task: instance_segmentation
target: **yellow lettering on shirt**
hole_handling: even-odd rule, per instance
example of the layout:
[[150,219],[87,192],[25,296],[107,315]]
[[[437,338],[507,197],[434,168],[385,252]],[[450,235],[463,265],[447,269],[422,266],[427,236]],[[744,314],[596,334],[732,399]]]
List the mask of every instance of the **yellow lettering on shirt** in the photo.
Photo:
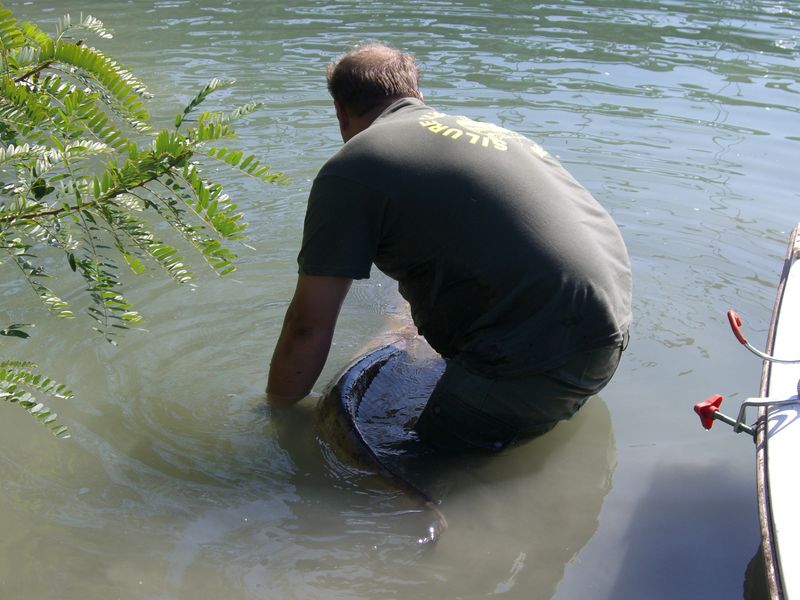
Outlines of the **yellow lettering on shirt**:
[[418,123],[432,133],[454,140],[464,139],[467,143],[476,147],[504,151],[508,151],[508,141],[512,140],[521,143],[533,153],[541,158],[548,157],[547,152],[536,143],[517,133],[489,123],[481,123],[465,117],[455,117],[458,128],[444,123],[441,119],[447,117],[442,113],[432,111],[422,115]]

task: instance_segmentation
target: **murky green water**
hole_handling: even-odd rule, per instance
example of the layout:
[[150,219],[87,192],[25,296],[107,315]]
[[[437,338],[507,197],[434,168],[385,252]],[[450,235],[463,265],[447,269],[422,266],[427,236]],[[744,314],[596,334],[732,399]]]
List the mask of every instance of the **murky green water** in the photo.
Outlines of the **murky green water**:
[[[229,184],[250,220],[253,251],[243,248],[241,269],[227,282],[201,276],[198,289],[187,293],[156,277],[146,277],[131,295],[147,318],[148,334],[132,332],[117,350],[88,335],[88,321],[41,321],[33,340],[14,346],[72,387],[80,399],[56,407],[73,432],[70,441],[56,441],[19,410],[0,406],[0,598],[476,598],[709,599],[741,597],[743,573],[758,544],[753,444],[718,427],[707,435],[700,430],[690,405],[715,391],[736,400],[756,394],[760,365],[736,344],[723,318],[729,306],[741,311],[751,340],[763,344],[788,231],[800,220],[796,172],[800,146],[800,10],[794,2],[759,0],[509,2],[439,1],[404,2],[88,1],[82,3],[8,2],[18,15],[52,22],[69,9],[93,14],[117,30],[116,38],[101,45],[135,69],[162,101],[164,122],[210,77],[235,77],[239,83],[220,104],[263,99],[269,107],[249,120],[242,143],[291,175],[291,184],[266,189],[242,180]],[[434,549],[414,545],[426,516],[390,490],[365,484],[360,475],[321,452],[311,429],[312,401],[300,405],[290,421],[277,423],[260,407],[269,357],[294,283],[295,262],[309,182],[340,141],[322,75],[326,62],[357,41],[376,38],[414,52],[422,64],[425,99],[438,109],[495,121],[538,139],[609,208],[623,230],[635,270],[635,325],[629,350],[614,382],[575,419],[544,438],[490,462],[443,474],[440,484],[450,529]],[[355,285],[341,318],[333,351],[319,387],[385,326],[398,301],[391,283],[378,275]],[[30,297],[2,271],[2,310],[18,322],[28,321]]]

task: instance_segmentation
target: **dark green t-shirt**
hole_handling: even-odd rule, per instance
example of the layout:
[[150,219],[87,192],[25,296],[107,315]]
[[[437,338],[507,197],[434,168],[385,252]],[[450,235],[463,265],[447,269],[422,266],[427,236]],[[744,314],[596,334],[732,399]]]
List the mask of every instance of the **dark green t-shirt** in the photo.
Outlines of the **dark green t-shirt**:
[[631,321],[631,274],[627,253],[618,228],[601,205],[538,145],[517,133],[462,117],[444,115],[408,97],[391,105],[370,127],[347,142],[320,170],[311,190],[298,262],[302,274],[368,278],[372,264],[399,282],[400,293],[408,300],[417,329],[440,354],[480,373],[506,376],[528,374],[561,365],[573,353],[620,342]]

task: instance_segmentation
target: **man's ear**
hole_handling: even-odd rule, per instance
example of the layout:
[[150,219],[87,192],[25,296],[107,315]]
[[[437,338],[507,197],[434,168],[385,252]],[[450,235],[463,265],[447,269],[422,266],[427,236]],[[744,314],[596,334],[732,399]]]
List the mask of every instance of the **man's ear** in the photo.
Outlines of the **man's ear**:
[[343,132],[349,128],[350,124],[350,117],[347,111],[341,103],[337,101],[334,101],[337,119],[339,123],[340,129]]
[[351,125],[351,121],[350,116],[343,104],[334,100],[334,104],[339,125],[340,132],[343,142],[347,142],[351,136],[349,132]]

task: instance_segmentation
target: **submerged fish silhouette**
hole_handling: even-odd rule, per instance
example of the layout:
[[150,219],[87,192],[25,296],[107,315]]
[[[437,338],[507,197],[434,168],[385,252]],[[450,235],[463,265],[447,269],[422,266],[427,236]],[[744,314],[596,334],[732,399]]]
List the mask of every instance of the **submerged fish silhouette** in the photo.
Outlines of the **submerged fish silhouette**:
[[390,361],[399,359],[405,352],[406,340],[400,337],[365,353],[344,368],[327,389],[319,401],[317,412],[317,431],[321,439],[328,443],[341,460],[375,473],[431,513],[433,519],[425,535],[417,540],[422,544],[435,542],[447,527],[447,521],[432,497],[396,469],[391,467],[369,443],[359,422],[359,412],[367,391],[377,375]]

